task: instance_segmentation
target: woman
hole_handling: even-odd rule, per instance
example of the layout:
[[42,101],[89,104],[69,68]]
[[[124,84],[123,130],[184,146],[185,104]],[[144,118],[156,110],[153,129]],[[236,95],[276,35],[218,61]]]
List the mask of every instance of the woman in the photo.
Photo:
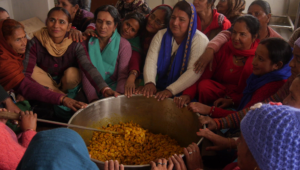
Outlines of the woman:
[[5,9],[1,7],[0,8],[0,22],[2,20],[9,19],[10,18],[9,14],[6,9]]
[[[97,90],[97,92],[101,93],[106,97],[118,94],[106,86],[107,85],[97,70],[89,60],[87,51],[84,44],[74,42],[66,37],[67,33],[71,26],[71,17],[67,10],[60,7],[56,7],[51,9],[48,14],[46,27],[35,33],[33,39],[27,44],[27,52],[25,56],[25,60],[23,61],[25,73],[26,76],[32,78],[40,84],[58,93],[65,94],[70,98],[74,98],[80,90],[81,85],[81,75],[78,66],[91,83]],[[62,107],[55,107],[56,115],[66,121],[73,115],[68,108]],[[76,107],[71,107],[71,109],[76,111],[77,109],[87,105],[83,103],[77,103]],[[65,97],[61,98],[63,102]]]
[[218,12],[226,16],[227,20],[228,19],[232,24],[236,18],[237,19],[240,15],[241,16],[243,11],[244,11],[246,3],[245,0],[219,0],[219,1],[216,7]]
[[208,38],[210,40],[222,30],[226,30],[230,28],[231,24],[229,20],[222,14],[218,13],[216,9],[213,9],[215,0],[194,0],[193,3],[196,9],[197,13],[197,29],[205,34]]
[[151,10],[148,5],[144,0],[118,0],[115,7],[118,9],[119,13],[121,16],[121,18],[123,18],[128,14],[132,12],[137,12],[143,14],[144,16],[150,13]]
[[[191,67],[197,58],[202,52],[208,42],[208,38],[196,28],[196,14],[195,7],[185,1],[179,1],[174,7],[170,22],[169,28],[161,30],[155,35],[151,43],[147,56],[144,69],[144,77],[145,85],[141,92],[143,94],[148,97],[156,94],[156,98],[160,100],[171,97],[181,92],[186,88],[193,84],[200,76],[193,72]],[[158,88],[161,92],[155,94]]]
[[[294,56],[289,65],[291,67],[291,71],[292,75],[288,78],[287,82],[274,94],[264,101],[264,103],[273,102],[283,102],[284,99],[288,96],[289,96],[289,88],[290,88],[293,81],[298,74],[300,74],[300,38],[298,38],[298,39],[294,44],[294,48],[293,52]],[[231,114],[224,118],[214,119],[212,119],[206,116],[203,116],[199,118],[200,122],[200,124],[208,124],[208,128],[212,130],[219,129],[235,128],[239,128],[240,126],[240,122],[250,109],[251,108],[246,108],[244,109],[239,111]],[[295,97],[294,95],[293,98]]]
[[[123,94],[126,81],[128,74],[128,67],[132,52],[130,43],[118,33],[117,28],[120,21],[119,15],[117,9],[109,4],[104,6],[100,7],[95,11],[96,31],[98,35],[98,38],[92,36],[87,42],[88,49],[91,61],[95,66],[106,82],[110,88],[118,92]],[[88,91],[87,96],[90,102],[99,98],[100,97],[99,92],[97,96],[96,89],[90,87],[90,83],[86,83],[86,79],[83,79],[83,88]]]
[[[266,38],[270,38],[273,37],[278,38],[282,38],[279,34],[270,27],[268,26],[271,18],[271,10],[270,6],[268,2],[264,0],[254,0],[250,5],[248,9],[248,14],[255,16],[259,21],[260,22],[259,39],[262,40]],[[217,53],[220,49],[220,47],[230,39],[230,31],[223,31],[220,33],[213,39],[211,41],[208,45],[203,55],[204,57],[200,57],[195,64],[195,68],[194,69],[196,73],[203,72],[207,64],[213,59],[214,53]]]
[[[241,101],[237,110],[241,110],[251,106],[266,99],[270,96],[278,91],[286,81],[286,80],[291,74],[291,70],[288,64],[292,56],[292,51],[288,43],[282,39],[278,38],[269,38],[260,42],[257,48],[255,57],[252,62],[253,68],[253,72],[247,80],[247,85],[243,92],[243,96]],[[236,111],[225,110],[221,108],[231,107],[232,100],[226,99],[221,98],[216,101],[212,107],[199,103],[194,103],[189,105],[189,109],[195,112],[199,112],[201,114],[205,114],[210,115],[213,117],[225,117],[230,114]],[[217,105],[223,100],[222,105]]]

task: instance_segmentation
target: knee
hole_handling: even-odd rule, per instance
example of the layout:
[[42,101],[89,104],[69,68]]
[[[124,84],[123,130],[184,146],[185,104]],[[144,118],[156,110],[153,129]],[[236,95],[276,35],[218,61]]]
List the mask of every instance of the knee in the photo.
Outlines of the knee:
[[198,89],[202,91],[201,89],[206,89],[212,86],[213,86],[213,84],[211,80],[210,79],[207,79],[200,81],[198,85]]
[[64,72],[64,76],[63,76],[67,83],[72,82],[79,82],[77,83],[81,82],[81,78],[82,80],[81,75],[79,69],[74,67],[71,67],[67,69]]

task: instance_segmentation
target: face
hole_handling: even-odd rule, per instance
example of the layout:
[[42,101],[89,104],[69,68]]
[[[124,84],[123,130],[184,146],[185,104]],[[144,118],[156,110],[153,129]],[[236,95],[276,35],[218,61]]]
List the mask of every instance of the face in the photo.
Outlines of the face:
[[238,153],[237,152],[238,158],[238,166],[241,168],[239,169],[247,170],[251,170],[255,169],[256,162],[255,161],[250,151],[244,138],[242,134],[241,135],[237,142],[238,143],[237,147]]
[[165,11],[161,10],[162,9],[158,9],[156,10],[151,14],[149,16],[147,21],[146,30],[151,33],[157,33],[159,30],[164,28],[165,26],[164,22],[165,20],[165,15],[166,15]]
[[228,9],[228,4],[227,0],[219,0],[219,1],[216,7],[218,12],[223,14],[227,14],[226,13]]
[[297,76],[300,72],[300,48],[298,46],[294,45],[294,48],[293,53],[294,57],[293,58],[289,64],[289,65],[291,68],[291,72],[293,77]]
[[60,7],[65,8],[70,14],[72,18],[73,21],[74,18],[76,13],[79,8],[79,6],[77,5],[73,6],[68,0],[58,0],[58,2],[57,6]]
[[10,18],[9,14],[5,11],[1,11],[3,12],[0,12],[0,22],[2,20],[9,19]]
[[126,20],[122,23],[121,32],[121,36],[126,39],[131,39],[135,37],[136,37],[137,34],[139,30],[140,26],[138,21],[132,18],[127,20]]
[[297,108],[300,108],[300,78],[296,77],[298,78],[295,78],[291,85],[289,89],[289,95],[283,100],[283,104],[286,105]]
[[197,13],[199,13],[208,9],[208,7],[207,0],[194,0],[193,3],[193,4],[195,7]]
[[252,62],[253,68],[253,74],[259,76],[261,76],[268,73],[273,71],[279,69],[278,64],[273,64],[269,57],[269,52],[265,45],[259,44],[256,50],[255,55],[255,56]]
[[27,39],[26,36],[25,32],[23,28],[19,28],[15,30],[14,30],[12,35],[7,37],[7,38],[6,42],[11,46],[16,53],[20,54],[24,54],[26,50]]
[[71,23],[68,22],[68,18],[66,14],[64,12],[60,11],[53,11],[47,20],[47,23],[46,23],[50,37],[53,38],[58,39],[56,38],[61,38],[63,39],[68,31],[69,31],[71,27]]
[[247,26],[245,22],[236,22],[233,28],[232,34],[231,35],[232,41],[234,48],[238,49],[239,50],[246,50],[250,49],[251,46],[254,41],[255,41],[256,37],[252,37],[251,33],[248,31]]
[[260,23],[261,27],[266,27],[268,24],[270,20],[271,16],[271,14],[267,15],[259,5],[253,5],[249,7],[248,10],[248,14],[252,15],[258,19]]
[[104,11],[102,11],[98,13],[96,23],[96,29],[98,34],[100,38],[107,38],[111,37],[113,33],[117,27],[117,26],[114,22],[114,18],[109,14],[111,13]]
[[183,11],[178,9],[179,8],[175,8],[173,11],[170,21],[170,28],[174,36],[178,37],[182,37],[186,35],[188,30],[189,24],[189,18],[186,12]]

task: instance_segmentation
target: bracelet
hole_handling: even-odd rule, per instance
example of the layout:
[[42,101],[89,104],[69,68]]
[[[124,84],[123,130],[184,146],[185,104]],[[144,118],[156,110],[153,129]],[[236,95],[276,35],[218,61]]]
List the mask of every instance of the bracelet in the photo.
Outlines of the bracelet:
[[136,75],[134,76],[137,77],[137,72],[132,72],[131,70],[130,74]]
[[65,105],[63,103],[64,99],[68,96],[64,96],[61,102],[61,105]]
[[212,115],[215,109],[215,106],[212,106],[209,113],[209,116],[213,116]]
[[112,88],[108,87],[105,87],[103,91],[102,90],[102,94],[105,94],[105,90],[106,91],[108,90]]

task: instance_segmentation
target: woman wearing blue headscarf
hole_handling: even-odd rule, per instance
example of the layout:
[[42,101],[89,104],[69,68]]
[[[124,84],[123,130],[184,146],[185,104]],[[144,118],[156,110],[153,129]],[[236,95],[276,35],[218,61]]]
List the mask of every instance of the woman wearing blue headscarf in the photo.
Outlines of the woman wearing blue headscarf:
[[[159,31],[154,37],[149,48],[144,68],[144,77],[145,85],[141,92],[145,96],[149,97],[155,94],[158,100],[162,100],[166,98],[171,97],[181,92],[196,82],[200,75],[193,72],[193,65],[195,62],[204,51],[208,43],[208,39],[204,34],[197,30],[197,14],[194,6],[185,1],[179,1],[174,7],[168,28]],[[156,93],[158,89],[160,92]]]

